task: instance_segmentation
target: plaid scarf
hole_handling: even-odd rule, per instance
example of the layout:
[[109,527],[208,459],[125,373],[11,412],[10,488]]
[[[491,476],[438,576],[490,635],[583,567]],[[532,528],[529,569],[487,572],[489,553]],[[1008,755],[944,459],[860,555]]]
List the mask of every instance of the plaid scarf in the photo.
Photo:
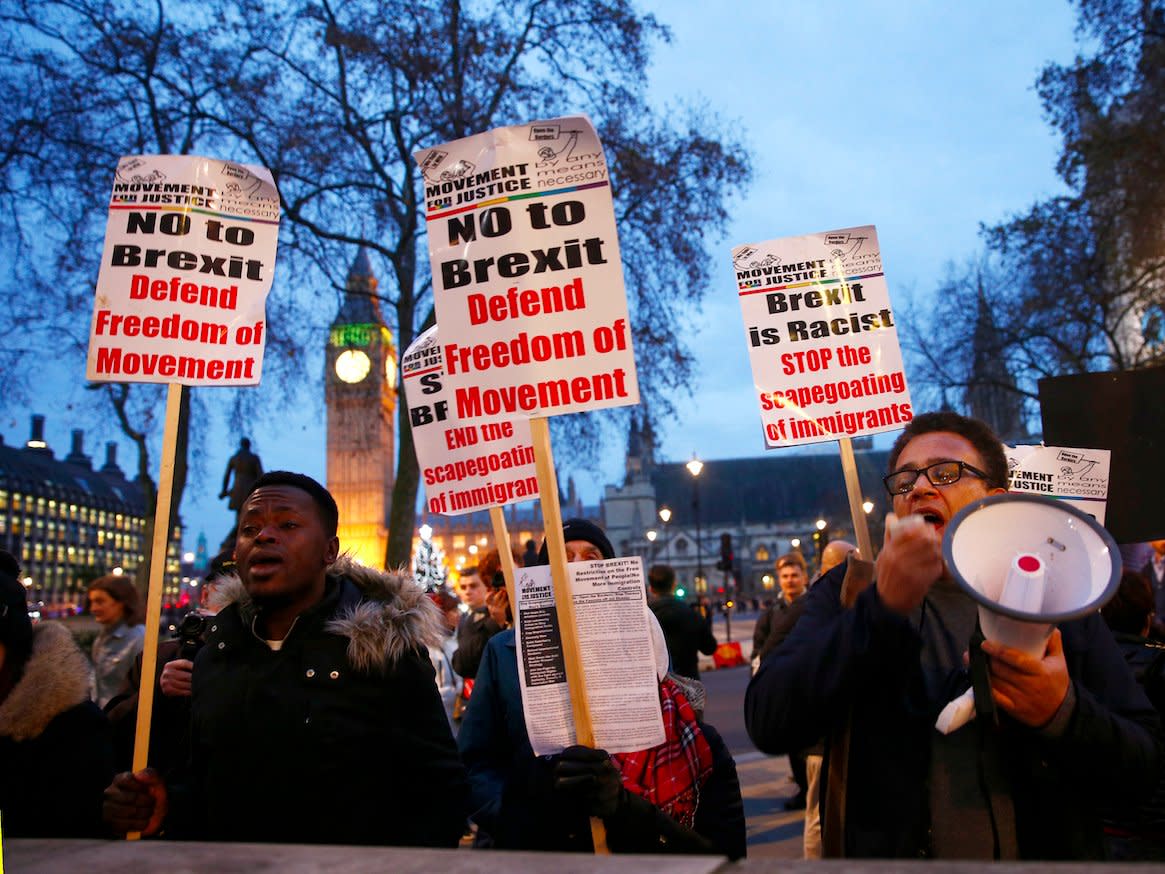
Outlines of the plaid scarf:
[[659,686],[665,737],[664,743],[651,749],[629,753],[611,754],[620,771],[624,788],[647,800],[687,828],[693,828],[700,791],[712,772],[712,750],[696,720],[694,711],[679,687],[666,676]]

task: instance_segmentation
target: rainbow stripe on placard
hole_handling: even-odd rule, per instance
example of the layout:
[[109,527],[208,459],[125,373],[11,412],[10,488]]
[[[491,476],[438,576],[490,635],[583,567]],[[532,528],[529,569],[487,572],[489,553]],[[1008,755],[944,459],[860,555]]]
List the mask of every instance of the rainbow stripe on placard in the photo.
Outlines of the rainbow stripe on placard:
[[169,205],[127,204],[121,204],[111,203],[109,210],[160,211],[166,211],[188,213],[193,213],[240,221],[260,223],[272,225],[279,225],[279,220],[268,220],[239,215],[201,208]]
[[478,203],[436,213],[431,213],[426,216],[426,221],[431,221],[477,209],[493,206],[514,201],[552,196],[593,189],[601,187],[609,187],[609,181],[603,181],[582,185],[565,187],[546,191],[524,193],[505,196],[483,201]]
[[873,273],[857,275],[841,278],[837,277],[817,280],[811,280],[795,283],[758,288],[747,288],[741,285],[738,294],[740,296],[814,286],[842,283],[847,283],[855,281],[884,276],[884,272],[877,272]]

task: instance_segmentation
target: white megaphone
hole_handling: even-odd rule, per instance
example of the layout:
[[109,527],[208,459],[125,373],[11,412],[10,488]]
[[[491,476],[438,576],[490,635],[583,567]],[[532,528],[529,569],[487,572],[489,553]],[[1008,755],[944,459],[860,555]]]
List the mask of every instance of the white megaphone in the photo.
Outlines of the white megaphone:
[[1095,612],[1113,596],[1119,584],[1122,566],[1118,548],[1110,534],[1089,515],[1062,501],[1037,495],[1011,493],[987,496],[961,509],[946,527],[942,554],[955,581],[979,604],[979,619],[984,637],[1041,657],[1054,624]]

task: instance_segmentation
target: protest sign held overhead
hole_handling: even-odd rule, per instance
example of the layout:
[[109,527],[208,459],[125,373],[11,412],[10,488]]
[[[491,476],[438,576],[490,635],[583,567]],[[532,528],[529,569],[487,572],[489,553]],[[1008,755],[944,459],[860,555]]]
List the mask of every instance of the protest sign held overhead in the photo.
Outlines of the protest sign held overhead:
[[265,302],[274,274],[280,210],[278,193],[266,168],[193,156],[147,155],[123,157],[119,162],[114,183],[90,335],[86,378],[99,382],[159,382],[187,385],[251,385],[260,383],[266,330]]
[[437,325],[417,338],[404,354],[401,369],[417,457],[430,514],[456,515],[538,498],[533,442],[529,420],[522,418],[500,418],[477,421],[462,421],[456,416],[446,378]]
[[423,176],[435,302],[446,377],[452,393],[452,412],[459,420],[512,416],[537,417],[636,404],[639,393],[608,172],[599,138],[586,118],[570,117],[498,129],[416,153]]
[[744,320],[746,338],[767,448],[835,440],[903,428],[913,415],[875,228],[865,226],[735,247],[733,264]]

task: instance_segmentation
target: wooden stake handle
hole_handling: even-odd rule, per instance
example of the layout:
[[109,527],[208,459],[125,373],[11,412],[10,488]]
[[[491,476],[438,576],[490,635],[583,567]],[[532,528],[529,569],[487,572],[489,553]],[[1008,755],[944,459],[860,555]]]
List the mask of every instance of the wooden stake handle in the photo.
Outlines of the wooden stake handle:
[[856,467],[856,462],[850,438],[844,437],[839,440],[844,477],[850,509],[852,522],[862,559],[873,562],[875,557],[869,532],[867,515],[862,508],[863,497]]
[[[586,695],[585,678],[578,646],[576,626],[568,573],[560,505],[549,431],[548,420],[541,418],[530,419],[537,477],[557,614],[564,655],[567,682],[578,743],[591,748],[595,746],[593,727]],[[605,854],[609,852],[606,841],[605,828],[600,818],[591,817],[591,828],[595,854]]]
[[[180,406],[184,387],[179,384],[169,384],[168,388],[162,453],[155,514],[146,610],[146,630],[142,658],[132,770],[136,772],[147,767],[155,681],[161,607],[170,538],[170,522]],[[132,832],[126,835],[128,840],[140,839],[140,833]]]

